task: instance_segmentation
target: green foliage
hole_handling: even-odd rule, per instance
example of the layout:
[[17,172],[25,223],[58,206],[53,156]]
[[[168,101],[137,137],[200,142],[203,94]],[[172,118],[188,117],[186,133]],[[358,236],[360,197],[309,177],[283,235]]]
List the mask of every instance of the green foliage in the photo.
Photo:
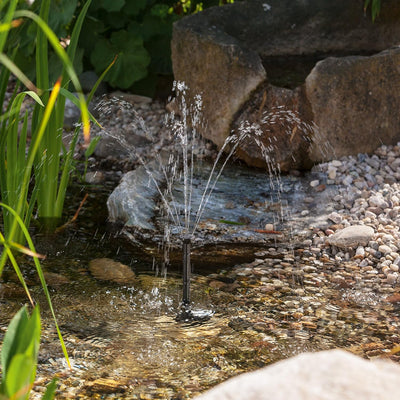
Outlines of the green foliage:
[[[33,386],[36,374],[36,369],[40,340],[40,333],[41,329],[39,307],[36,305],[30,317],[26,307],[22,307],[9,324],[7,331],[5,335],[1,351],[1,363],[2,375],[0,387],[0,399],[6,399],[25,400],[29,398],[29,394]],[[53,380],[49,385],[42,399],[53,399],[56,388],[56,380]]]
[[36,362],[38,354],[40,339],[40,321],[39,308],[36,306],[30,318],[24,306],[14,317],[10,323],[3,342],[1,354],[2,378],[0,389],[1,394],[10,398],[14,396],[18,399],[27,399],[35,378],[36,372]]
[[[104,79],[111,87],[143,92],[140,88],[145,87],[144,94],[153,95],[157,78],[161,75],[172,75],[170,42],[172,35],[172,24],[183,16],[198,12],[208,7],[230,3],[235,0],[97,0],[92,2],[83,25],[76,54],[73,60],[75,69],[78,73],[84,70],[94,70],[99,74],[118,55],[115,66]],[[75,0],[51,0],[48,24],[59,38],[64,38],[71,34],[81,11],[86,3]],[[35,75],[34,51],[36,31],[35,27],[24,24],[13,32],[8,42],[9,49],[18,47],[15,62],[26,75],[32,79]],[[58,66],[57,58],[51,58],[50,69],[50,82],[56,82]],[[42,4],[49,0],[36,0],[30,8],[39,14]],[[27,4],[23,1],[19,1],[19,8],[26,8]]]
[[[7,49],[9,31],[17,30],[31,20],[37,28],[35,41],[36,82],[38,89],[15,64],[15,51],[9,54],[3,51],[0,55],[0,61],[5,67],[0,70],[0,99],[2,108],[0,116],[0,193],[2,201],[16,211],[28,227],[36,203],[40,216],[58,218],[61,214],[69,175],[72,169],[72,159],[73,147],[70,148],[68,154],[61,158],[62,140],[61,136],[63,124],[65,103],[64,97],[57,97],[62,85],[65,91],[71,81],[79,94],[79,105],[82,111],[84,133],[88,136],[89,130],[89,115],[85,99],[72,63],[77,49],[77,41],[84,17],[90,2],[86,3],[76,21],[67,52],[62,47],[58,38],[46,23],[50,9],[50,0],[43,0],[39,16],[26,9],[16,10],[17,0],[10,0],[8,8],[2,10],[2,24],[7,28],[0,32],[0,50]],[[16,90],[5,111],[3,104],[10,75],[11,70],[30,90],[19,94]],[[24,239],[20,228],[8,210],[3,213],[6,238],[19,243]],[[61,67],[58,72],[61,77],[50,94],[50,89],[48,48],[50,42],[54,53],[59,58]],[[32,134],[28,152],[26,154],[28,125],[28,112],[21,113],[22,102],[27,95],[31,96],[35,101],[30,129]],[[32,173],[34,169],[35,183],[30,192]],[[80,131],[76,130],[76,139]]]
[[126,30],[120,30],[113,32],[109,40],[105,38],[100,39],[96,44],[91,55],[91,61],[94,66],[97,73],[102,72],[112,61],[116,54],[117,56],[116,63],[107,76],[107,81],[113,86],[125,89],[129,88],[134,82],[144,78],[147,74],[147,67],[150,62],[150,58],[149,53],[143,48],[143,40],[139,37],[130,35]]
[[364,7],[365,12],[370,5],[371,7],[371,16],[373,21],[375,21],[376,18],[379,14],[381,7],[381,0],[365,0]]

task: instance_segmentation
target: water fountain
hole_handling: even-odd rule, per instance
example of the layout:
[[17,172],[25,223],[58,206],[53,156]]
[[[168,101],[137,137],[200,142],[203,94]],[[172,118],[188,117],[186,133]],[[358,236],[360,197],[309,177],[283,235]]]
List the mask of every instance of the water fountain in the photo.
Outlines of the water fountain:
[[[210,318],[210,314],[202,310],[192,310],[190,297],[191,259],[190,255],[193,239],[197,239],[196,234],[206,207],[228,162],[232,159],[236,151],[244,141],[253,141],[260,150],[265,161],[269,187],[276,191],[279,207],[277,211],[278,219],[283,222],[287,217],[281,197],[282,185],[279,165],[274,158],[274,148],[273,138],[267,146],[261,139],[263,132],[259,124],[243,122],[237,131],[228,136],[212,164],[199,199],[195,205],[193,190],[196,185],[197,161],[196,152],[199,148],[199,141],[198,126],[202,124],[201,111],[202,104],[201,96],[196,96],[191,104],[186,103],[187,89],[184,83],[174,82],[174,89],[179,106],[179,115],[172,114],[167,118],[166,123],[179,148],[178,154],[169,154],[167,157],[161,153],[157,155],[156,168],[137,156],[147,174],[147,184],[155,188],[152,193],[158,196],[163,217],[159,219],[164,235],[163,240],[166,246],[170,246],[171,240],[180,241],[182,248],[183,271],[182,300],[181,310],[176,319],[181,320]],[[260,123],[266,125],[280,124],[285,128],[289,136],[293,134],[293,126],[307,138],[314,128],[307,125],[292,111],[279,107],[262,116]],[[134,153],[135,149],[127,143],[122,136],[111,136]],[[181,182],[181,198],[175,191],[178,182]],[[146,129],[143,120],[138,124]]]

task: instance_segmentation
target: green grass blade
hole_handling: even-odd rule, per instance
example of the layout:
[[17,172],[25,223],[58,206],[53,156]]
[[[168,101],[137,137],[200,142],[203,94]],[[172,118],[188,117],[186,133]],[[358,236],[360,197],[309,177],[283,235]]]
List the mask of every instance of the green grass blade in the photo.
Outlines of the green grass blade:
[[[3,24],[7,24],[11,23],[12,20],[17,6],[18,0],[11,0],[7,11],[3,18]],[[3,51],[4,46],[6,42],[8,34],[8,30],[1,32],[0,37],[0,53],[4,52]]]
[[[91,3],[91,0],[88,0],[83,7],[78,17],[73,29],[71,36],[69,45],[67,50],[67,54],[72,62],[74,60],[77,47],[80,34],[87,11]],[[65,78],[62,85],[63,87],[66,82],[67,76],[63,70],[63,75]]]
[[[58,325],[57,320],[52,303],[43,272],[39,261],[37,257],[33,258],[38,275],[50,309],[55,325],[57,332],[64,356],[70,368],[70,363],[66,347],[60,330]],[[14,215],[16,223],[19,225],[23,233],[28,244],[29,249],[33,252],[36,253],[35,247],[28,231],[21,218],[15,211],[5,204],[0,204],[0,206],[4,207],[10,211]],[[0,260],[0,276],[4,267],[6,258],[3,265],[3,254]]]
[[88,110],[85,98],[82,92],[82,89],[78,78],[74,70],[73,65],[67,54],[59,42],[57,37],[46,24],[44,20],[29,10],[18,10],[15,14],[16,17],[24,17],[29,18],[36,22],[37,24],[46,36],[56,53],[62,61],[67,73],[69,76],[78,94],[82,116],[83,128],[83,132],[85,137],[85,141],[89,142],[90,134],[90,127]]
[[16,352],[17,348],[17,343],[14,339],[17,335],[20,326],[25,326],[28,319],[28,314],[27,310],[24,305],[14,316],[8,326],[3,342],[1,352],[1,365],[3,373],[6,373],[9,365],[11,361],[12,357]]
[[55,377],[48,385],[44,394],[42,398],[42,400],[53,400],[55,396],[55,393],[57,389],[57,380]]
[[105,70],[98,79],[90,92],[87,99],[87,102],[89,105],[98,87],[103,80],[105,76],[111,68],[115,63],[117,59],[117,56],[115,56],[114,59]]
[[2,63],[8,70],[12,71],[15,76],[30,90],[37,93],[39,91],[36,87],[29,79],[17,66],[13,61],[4,54],[0,52],[0,63]]
[[[72,102],[75,106],[79,108],[80,107],[80,103],[76,96],[65,88],[61,87],[60,92],[60,94]],[[101,128],[103,127],[100,124],[92,114],[92,113],[89,112],[89,117],[91,121]],[[87,102],[89,105],[89,100]]]
[[[31,174],[32,167],[35,159],[36,154],[40,144],[42,138],[45,131],[56,100],[58,96],[60,88],[60,79],[54,86],[53,90],[50,95],[49,100],[45,109],[43,115],[37,134],[34,141],[31,145],[31,149],[28,155],[28,159],[24,170],[24,174],[21,185],[21,193],[25,194],[27,192]],[[21,195],[18,202],[16,210],[17,214],[20,215],[25,203],[25,197]],[[17,228],[17,223],[15,219],[13,224],[8,235],[7,239],[11,241],[14,239],[14,235]]]
[[[6,240],[5,240],[3,235],[0,232],[0,242],[4,247],[5,251],[2,254],[2,259],[3,261],[3,255],[5,255],[6,254],[10,261],[20,282],[23,287],[32,306],[34,305],[34,303],[22,274],[22,273],[16,260],[13,253],[8,245]],[[0,275],[1,275],[5,265],[6,259],[5,257],[4,261],[4,265],[1,261],[0,268]]]

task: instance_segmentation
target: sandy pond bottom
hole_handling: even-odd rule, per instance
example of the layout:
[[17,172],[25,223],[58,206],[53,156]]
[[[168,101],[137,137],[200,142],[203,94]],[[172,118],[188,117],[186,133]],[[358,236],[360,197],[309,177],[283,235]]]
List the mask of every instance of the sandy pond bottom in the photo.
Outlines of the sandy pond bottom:
[[[106,398],[131,399],[182,399],[191,398],[234,375],[255,369],[302,352],[334,348],[344,348],[368,358],[389,356],[397,362],[397,355],[390,355],[390,351],[400,342],[399,303],[387,301],[388,296],[400,291],[398,287],[375,287],[372,281],[355,279],[355,267],[350,261],[339,266],[304,256],[301,249],[289,249],[278,243],[252,249],[240,258],[234,259],[237,254],[243,255],[243,249],[225,248],[213,264],[201,265],[202,253],[195,260],[195,273],[192,280],[193,308],[213,314],[209,320],[201,322],[176,321],[181,297],[181,278],[176,265],[165,271],[140,249],[134,252],[104,228],[104,216],[94,220],[92,213],[88,225],[83,212],[81,220],[86,226],[74,225],[54,237],[37,236],[38,250],[48,254],[43,266],[47,272],[54,305],[72,364],[71,370],[66,365],[45,300],[31,265],[21,264],[36,300],[42,307],[43,329],[35,398],[39,398],[46,384],[55,376],[59,378],[58,399],[102,399]],[[137,273],[134,282],[126,285],[96,280],[88,271],[89,260],[98,257],[109,257],[129,265]],[[2,335],[10,318],[26,300],[11,272],[5,272],[1,289]]]

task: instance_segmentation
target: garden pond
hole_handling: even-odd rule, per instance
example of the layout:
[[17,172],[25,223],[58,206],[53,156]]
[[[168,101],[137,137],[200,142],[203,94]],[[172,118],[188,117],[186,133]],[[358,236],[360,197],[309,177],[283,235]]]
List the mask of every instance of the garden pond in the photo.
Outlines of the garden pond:
[[[48,256],[41,264],[45,271],[56,313],[73,367],[68,367],[64,359],[52,319],[32,263],[24,258],[20,263],[34,298],[41,306],[43,330],[34,398],[39,398],[47,383],[54,377],[59,377],[58,399],[102,399],[106,398],[131,399],[178,399],[191,398],[234,375],[256,369],[302,352],[336,348],[343,348],[365,357],[389,357],[398,361],[397,353],[391,351],[400,341],[399,320],[400,298],[398,286],[377,284],[374,275],[360,274],[360,268],[350,260],[338,265],[330,260],[319,258],[301,248],[275,239],[261,245],[217,245],[194,249],[192,256],[194,270],[191,287],[192,306],[211,318],[200,320],[178,321],[182,284],[180,254],[171,253],[169,266],[165,265],[154,244],[135,246],[119,235],[119,231],[107,223],[106,199],[112,188],[107,185],[88,187],[89,196],[77,220],[52,236],[36,231],[34,237],[38,252]],[[2,318],[1,331],[2,336],[10,319],[27,299],[11,270],[4,273],[0,289]],[[114,260],[129,266],[135,272],[135,277],[120,278],[118,283],[95,278],[90,270],[90,263],[97,259]],[[70,192],[66,214],[73,215],[84,195],[80,188],[76,187]]]

